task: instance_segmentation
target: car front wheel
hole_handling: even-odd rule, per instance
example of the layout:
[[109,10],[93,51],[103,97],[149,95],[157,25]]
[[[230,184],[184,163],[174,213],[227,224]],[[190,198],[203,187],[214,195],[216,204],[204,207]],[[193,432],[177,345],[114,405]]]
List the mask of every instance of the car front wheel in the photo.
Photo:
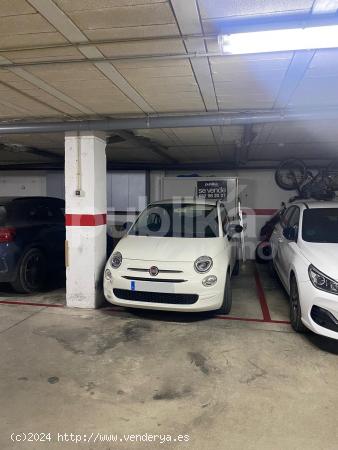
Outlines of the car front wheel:
[[295,277],[292,277],[290,284],[290,319],[292,327],[296,332],[303,333],[307,331],[307,329],[302,322],[301,317],[301,307],[299,297],[299,292],[297,284]]
[[32,248],[25,252],[20,261],[16,278],[12,284],[13,289],[18,292],[23,293],[32,293],[40,291],[44,287],[46,276],[46,259],[44,255],[40,249],[36,248]]
[[232,276],[238,276],[240,271],[240,261],[237,259],[234,266],[232,273]]

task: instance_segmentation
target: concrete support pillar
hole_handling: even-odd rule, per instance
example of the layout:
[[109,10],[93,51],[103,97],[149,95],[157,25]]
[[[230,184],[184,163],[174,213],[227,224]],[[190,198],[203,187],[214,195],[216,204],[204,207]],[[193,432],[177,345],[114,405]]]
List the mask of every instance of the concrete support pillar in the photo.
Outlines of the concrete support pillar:
[[96,308],[103,302],[102,282],[103,270],[106,260],[106,244],[107,240],[106,229],[107,216],[106,171],[106,155],[105,151],[106,143],[104,134],[92,132],[68,132],[65,136],[65,186],[66,208],[66,279],[66,291],[67,307]]

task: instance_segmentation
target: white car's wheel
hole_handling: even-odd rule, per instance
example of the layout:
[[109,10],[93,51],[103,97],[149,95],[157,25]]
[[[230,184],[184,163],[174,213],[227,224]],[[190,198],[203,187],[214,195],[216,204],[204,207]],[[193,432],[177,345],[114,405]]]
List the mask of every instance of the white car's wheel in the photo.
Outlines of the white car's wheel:
[[232,305],[232,292],[230,274],[228,273],[227,275],[224,292],[223,302],[221,308],[216,313],[221,314],[226,315],[230,313]]
[[268,262],[268,271],[271,277],[273,278],[277,278],[277,276],[276,269],[275,269],[273,261],[272,260]]
[[238,276],[240,271],[240,261],[237,259],[232,272],[232,276]]
[[307,329],[302,322],[301,317],[301,307],[299,297],[299,292],[296,279],[292,275],[290,283],[290,319],[292,327],[296,332],[303,333],[307,331]]

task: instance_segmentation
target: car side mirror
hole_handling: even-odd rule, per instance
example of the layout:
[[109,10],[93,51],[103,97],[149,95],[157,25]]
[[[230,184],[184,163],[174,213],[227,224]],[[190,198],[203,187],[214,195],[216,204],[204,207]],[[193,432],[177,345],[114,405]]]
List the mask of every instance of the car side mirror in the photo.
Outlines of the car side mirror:
[[231,224],[229,227],[228,232],[228,234],[231,238],[234,234],[238,234],[242,233],[243,229],[243,227],[241,225],[237,224]]
[[125,232],[128,232],[133,224],[132,222],[125,222],[122,227]]
[[238,234],[242,233],[243,229],[243,226],[239,225],[235,225],[234,230],[234,232]]
[[292,241],[296,241],[297,233],[296,228],[292,227],[285,227],[283,231],[283,235],[287,240]]

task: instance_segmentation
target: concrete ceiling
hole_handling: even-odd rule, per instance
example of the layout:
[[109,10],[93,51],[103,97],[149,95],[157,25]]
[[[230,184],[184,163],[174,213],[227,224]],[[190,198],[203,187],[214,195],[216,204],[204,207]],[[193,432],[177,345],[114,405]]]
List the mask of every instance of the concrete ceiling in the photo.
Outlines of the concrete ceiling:
[[[55,0],[2,0],[0,11],[0,120],[64,120],[192,112],[270,109],[290,107],[321,107],[338,106],[338,49],[328,50],[237,56],[193,58],[180,58],[178,55],[219,52],[216,38],[204,39],[200,36],[221,33],[226,20],[247,17],[314,14],[321,11],[321,4],[328,8],[327,12],[336,12],[335,1],[310,0]],[[293,124],[255,126],[251,131],[254,138],[249,149],[249,160],[275,161],[292,155],[317,160],[319,155],[328,158],[336,156],[337,124],[333,121],[324,123],[312,122]],[[134,130],[135,135],[145,137],[164,148],[168,155],[180,163],[199,162],[233,162],[243,139],[244,131],[242,127],[213,127],[207,128],[144,130]],[[0,150],[0,163],[49,162],[48,155],[40,156],[10,148],[14,144],[51,151],[59,155],[63,153],[63,136],[59,134],[42,135],[0,136],[0,142],[8,145]],[[113,161],[163,163],[166,158],[132,142],[125,141],[110,145],[107,150],[108,159]],[[181,39],[189,35],[199,35],[193,39]]]

